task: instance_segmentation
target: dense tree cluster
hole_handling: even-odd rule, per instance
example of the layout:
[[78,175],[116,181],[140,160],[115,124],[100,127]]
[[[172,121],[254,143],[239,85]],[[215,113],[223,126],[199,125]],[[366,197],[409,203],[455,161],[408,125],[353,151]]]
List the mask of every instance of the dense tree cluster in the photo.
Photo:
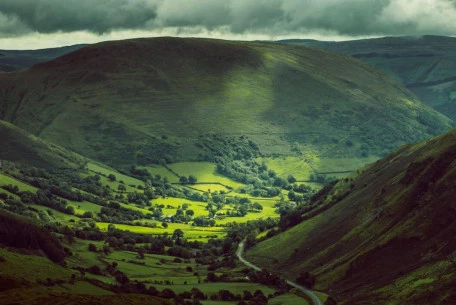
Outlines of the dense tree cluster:
[[53,262],[62,263],[65,257],[65,252],[58,239],[53,236],[50,231],[34,223],[29,219],[22,217],[0,210],[0,243],[7,246],[19,248],[42,250]]

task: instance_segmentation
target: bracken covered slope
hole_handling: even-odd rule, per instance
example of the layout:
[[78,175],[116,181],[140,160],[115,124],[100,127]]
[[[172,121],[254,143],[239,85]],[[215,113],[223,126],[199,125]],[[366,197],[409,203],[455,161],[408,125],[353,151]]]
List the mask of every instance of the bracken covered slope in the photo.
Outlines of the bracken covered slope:
[[358,171],[348,178],[339,182],[328,192],[313,203],[318,207],[304,216],[305,221],[283,233],[261,243],[248,252],[249,258],[261,265],[285,272],[290,277],[296,276],[300,271],[309,271],[317,276],[317,288],[334,295],[345,304],[456,304],[456,265],[456,128],[449,133],[417,144],[404,146],[384,159]]

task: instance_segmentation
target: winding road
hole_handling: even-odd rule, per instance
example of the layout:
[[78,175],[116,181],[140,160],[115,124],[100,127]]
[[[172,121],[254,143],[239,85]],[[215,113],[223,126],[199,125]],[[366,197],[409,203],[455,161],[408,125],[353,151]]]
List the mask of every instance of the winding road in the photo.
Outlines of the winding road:
[[[286,279],[286,283],[291,286],[301,291],[310,297],[313,301],[315,305],[323,305],[323,304],[316,294],[312,291],[306,288],[291,281],[287,280]],[[236,254],[240,261],[247,266],[257,271],[261,271],[261,268],[251,263],[242,257],[243,252],[244,254],[245,240],[243,240],[239,245]]]

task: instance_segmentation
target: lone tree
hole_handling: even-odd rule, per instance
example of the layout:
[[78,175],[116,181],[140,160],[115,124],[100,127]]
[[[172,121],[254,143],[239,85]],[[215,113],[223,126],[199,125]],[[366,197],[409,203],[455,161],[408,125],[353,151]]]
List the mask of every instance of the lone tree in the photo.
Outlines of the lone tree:
[[116,176],[113,174],[109,174],[108,177],[108,179],[112,182],[116,181]]
[[195,176],[191,175],[189,175],[188,180],[189,184],[193,184],[197,183],[197,178]]
[[88,245],[88,250],[92,252],[97,252],[97,248],[95,244],[91,243]]
[[144,259],[145,255],[145,249],[142,247],[138,249],[138,256],[140,259]]
[[123,192],[127,191],[126,190],[126,188],[124,184],[119,184],[118,189],[118,191]]
[[188,178],[186,176],[182,176],[179,178],[179,182],[182,184],[188,184]]
[[174,230],[172,237],[173,239],[177,239],[178,240],[182,237],[184,236],[184,232],[180,229],[175,229],[177,230]]

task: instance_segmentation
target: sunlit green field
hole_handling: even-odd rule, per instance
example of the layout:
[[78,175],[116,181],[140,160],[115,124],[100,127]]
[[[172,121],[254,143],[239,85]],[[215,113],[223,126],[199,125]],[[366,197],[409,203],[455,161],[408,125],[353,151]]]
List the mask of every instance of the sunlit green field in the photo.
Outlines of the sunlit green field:
[[[158,227],[156,228],[152,228],[139,226],[135,226],[119,224],[115,224],[115,228],[122,230],[129,231],[134,233],[154,235],[173,234],[174,230],[181,229],[184,233],[184,237],[188,239],[192,239],[207,238],[216,235],[219,237],[225,236],[226,232],[224,228],[218,227],[199,227],[193,226],[189,224],[177,223],[169,223],[167,228]],[[101,222],[97,222],[98,228],[103,231],[107,231],[109,223]]]
[[73,207],[75,211],[76,214],[80,214],[81,215],[85,213],[83,212],[91,212],[94,214],[96,214],[100,212],[101,208],[101,206],[87,201],[79,202],[71,201],[67,200],[67,203],[68,205]]
[[229,186],[233,188],[238,188],[244,185],[216,173],[216,165],[212,163],[206,162],[182,162],[178,163],[170,164],[169,167],[180,175],[186,176],[193,175],[197,178],[199,182],[211,183],[216,182]]
[[212,183],[213,184],[201,184],[200,183],[190,186],[194,189],[196,189],[203,192],[212,192],[216,191],[218,192],[222,191],[227,193],[231,191],[226,187],[224,185]]
[[299,181],[307,181],[310,179],[310,175],[314,173],[314,172],[310,165],[306,161],[301,158],[295,157],[282,157],[278,158],[258,158],[259,163],[264,161],[269,169],[274,170],[277,174],[279,176],[286,179],[288,175],[292,175]]
[[133,204],[130,204],[120,203],[120,206],[124,208],[133,210],[138,211],[144,214],[149,214],[153,212],[149,211],[146,207],[139,207]]
[[[151,201],[152,204],[163,205],[166,207],[162,209],[164,215],[168,215],[175,214],[178,207],[181,207],[185,203],[189,205],[188,209],[194,211],[194,217],[201,216],[208,216],[208,212],[206,209],[207,202],[193,201],[181,198],[167,197],[169,198],[158,198]],[[174,208],[167,208],[167,206],[171,206]]]
[[160,165],[149,165],[147,166],[138,166],[137,168],[141,169],[145,169],[149,171],[152,175],[159,175],[162,177],[166,177],[170,183],[175,183],[179,182],[179,177],[177,176],[166,168]]

